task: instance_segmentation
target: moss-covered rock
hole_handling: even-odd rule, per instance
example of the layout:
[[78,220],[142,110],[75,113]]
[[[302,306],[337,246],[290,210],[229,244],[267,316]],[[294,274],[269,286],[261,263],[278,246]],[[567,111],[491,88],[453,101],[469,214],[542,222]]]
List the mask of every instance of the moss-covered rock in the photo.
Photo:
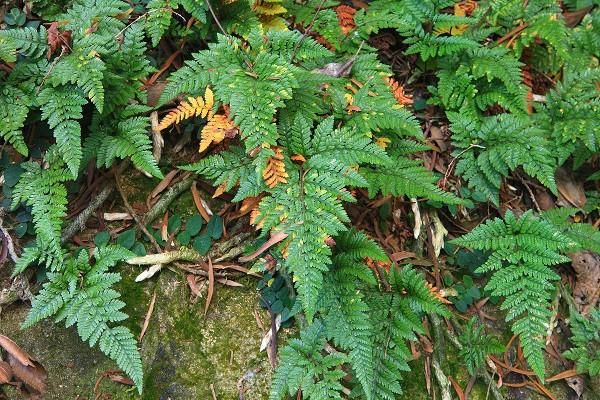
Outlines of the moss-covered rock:
[[[138,335],[153,292],[157,295],[155,307],[141,346],[145,374],[144,393],[141,397],[131,388],[104,380],[99,388],[102,393],[110,394],[112,399],[212,399],[211,384],[219,400],[239,399],[237,383],[243,376],[247,399],[266,399],[272,372],[265,354],[258,352],[263,333],[258,327],[253,311],[258,308],[257,296],[252,279],[243,280],[244,288],[218,287],[205,317],[203,300],[194,303],[184,276],[165,270],[153,281],[133,284],[133,277],[140,271],[132,267],[124,267],[124,279],[120,287],[130,316],[127,325]],[[45,398],[56,399],[94,398],[93,388],[101,372],[117,368],[115,364],[100,353],[80,341],[74,329],[67,329],[50,321],[45,321],[25,331],[18,329],[29,308],[22,304],[4,310],[0,320],[0,332],[12,338],[35,358],[44,365],[48,373],[49,388]],[[9,398],[21,398],[17,391],[10,391]],[[267,322],[266,316],[262,313],[263,321]]]

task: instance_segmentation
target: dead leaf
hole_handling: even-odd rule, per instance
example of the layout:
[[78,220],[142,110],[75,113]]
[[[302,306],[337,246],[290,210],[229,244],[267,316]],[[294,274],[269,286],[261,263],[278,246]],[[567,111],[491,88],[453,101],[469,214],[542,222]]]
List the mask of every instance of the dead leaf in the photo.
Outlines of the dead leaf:
[[165,176],[158,185],[154,188],[150,194],[149,199],[151,199],[155,197],[165,190],[167,188],[168,188],[172,181],[175,177],[178,174],[179,170],[173,170],[168,173]]
[[0,347],[4,348],[7,353],[12,356],[21,364],[25,366],[34,367],[35,363],[27,353],[20,347],[16,343],[6,336],[0,334]]
[[188,285],[189,286],[192,293],[195,297],[199,297],[201,294],[201,289],[198,285],[196,276],[192,274],[188,274],[186,278]]
[[561,167],[556,170],[555,177],[557,187],[559,194],[558,199],[558,203],[566,206],[570,206],[578,208],[582,208],[586,205],[587,201],[582,182],[577,181],[571,173],[564,168]]
[[204,315],[206,315],[210,304],[211,302],[214,291],[214,282],[215,280],[214,275],[214,271],[212,261],[210,257],[208,257],[208,283],[209,281],[208,292],[207,297],[205,305]]
[[161,225],[161,237],[163,241],[167,242],[169,238],[168,235],[168,225],[169,213],[170,212],[166,211],[163,217]]
[[230,280],[226,278],[218,278],[220,279],[216,279],[216,281],[227,286],[234,287],[244,287],[244,285],[238,282]]
[[422,226],[422,221],[419,206],[416,198],[412,198],[410,199],[411,203],[411,208],[413,212],[414,216],[415,224],[413,232],[414,238],[417,239],[420,235],[421,230]]
[[316,73],[324,74],[326,75],[339,78],[340,77],[349,77],[355,58],[351,57],[350,59],[345,62],[341,63],[337,63],[335,62],[327,64],[321,68],[315,69],[311,72]]
[[465,400],[465,396],[464,392],[458,383],[452,376],[448,376],[448,378],[456,392],[459,398],[459,400]]
[[31,365],[25,365],[10,353],[8,359],[14,375],[17,379],[23,382],[27,387],[32,389],[41,394],[43,394],[46,390],[46,384],[47,374],[42,365],[32,360]]
[[194,182],[191,188],[192,195],[195,205],[198,210],[200,214],[208,223],[210,219],[212,214],[213,213],[201,197],[199,192],[196,186],[196,182]]
[[564,379],[570,378],[578,375],[577,371],[574,369],[571,369],[564,371],[544,380],[547,382],[551,382]]
[[134,218],[128,213],[123,212],[113,213],[105,212],[103,215],[104,220],[109,221],[115,221],[130,220]]
[[432,242],[436,256],[439,256],[441,250],[444,246],[444,238],[448,233],[448,232],[439,218],[436,212],[432,212],[428,214],[430,218],[433,222],[432,228],[433,232]]
[[7,362],[3,361],[0,360],[0,384],[6,384],[11,382],[12,381],[13,373],[11,366]]
[[583,393],[584,389],[584,378],[580,375],[572,377],[570,377],[565,379],[566,383],[577,395],[579,399]]
[[600,291],[600,255],[588,251],[584,251],[571,254],[572,266],[576,274],[576,281],[573,293],[573,297],[577,307],[578,311],[584,315],[588,314],[590,310],[594,308],[598,302]]
[[158,272],[162,269],[162,264],[155,264],[150,267],[142,272],[135,278],[135,282],[140,282],[148,279],[152,277]]
[[[271,341],[273,333],[273,331],[272,327],[270,327],[264,336],[263,336],[259,350],[261,352],[267,349]],[[281,314],[278,314],[275,319],[275,332],[278,332],[281,326]]]
[[404,259],[416,257],[416,255],[414,252],[406,251],[399,251],[399,252],[392,253],[390,257],[393,262],[397,262],[402,260]]
[[241,262],[247,262],[252,260],[274,245],[280,242],[289,236],[288,234],[282,231],[279,231],[271,235],[270,239],[268,240],[254,252],[248,256],[240,257],[238,260]]

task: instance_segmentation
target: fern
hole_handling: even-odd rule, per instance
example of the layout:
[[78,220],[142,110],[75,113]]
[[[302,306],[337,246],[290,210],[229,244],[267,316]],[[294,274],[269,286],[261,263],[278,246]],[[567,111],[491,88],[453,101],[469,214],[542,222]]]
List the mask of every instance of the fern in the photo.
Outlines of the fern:
[[82,251],[77,258],[67,257],[61,271],[48,274],[49,280],[32,302],[32,308],[23,324],[23,329],[56,314],[58,322],[64,320],[67,327],[77,325],[78,335],[92,346],[98,343],[101,351],[114,360],[121,369],[132,378],[141,394],[142,388],[142,370],[141,359],[137,349],[137,341],[129,329],[121,326],[111,327],[112,323],[122,321],[128,317],[121,310],[125,304],[119,298],[119,294],[110,287],[122,279],[119,274],[108,272],[109,268],[113,266],[119,261],[132,257],[133,253],[119,246],[111,246],[97,249],[94,254],[97,263],[93,266],[89,264],[87,254]]
[[560,254],[561,251],[567,251],[575,247],[575,243],[549,223],[535,216],[529,210],[518,218],[511,212],[507,210],[504,221],[498,218],[488,221],[471,232],[452,242],[455,244],[479,250],[489,250],[491,254],[485,263],[478,268],[478,272],[492,272],[492,276],[486,287],[493,295],[506,297],[501,308],[507,311],[506,321],[513,321],[512,330],[520,339],[526,359],[536,374],[543,380],[544,376],[544,367],[543,352],[547,327],[551,315],[550,300],[553,294],[553,282],[560,277],[549,267],[570,260],[565,256]]
[[293,395],[302,388],[303,397],[314,400],[327,399],[342,399],[341,391],[343,387],[339,382],[345,375],[342,370],[336,368],[345,362],[345,356],[337,351],[327,355],[322,354],[326,341],[323,324],[316,319],[313,324],[300,334],[300,339],[292,339],[288,345],[281,351],[281,365],[278,369],[273,380],[273,388],[268,400],[283,400],[287,394]]
[[570,322],[572,335],[570,339],[574,346],[562,354],[568,359],[575,361],[576,367],[578,373],[587,373],[591,376],[596,376],[600,371],[600,310],[597,308],[592,309],[588,318],[578,313],[572,308]]
[[538,178],[543,185],[549,188],[555,193],[557,192],[554,176],[555,163],[550,152],[549,145],[540,131],[532,126],[528,119],[511,114],[506,114],[478,119],[468,114],[448,113],[448,117],[452,123],[451,128],[453,132],[453,142],[456,149],[454,154],[459,160],[456,167],[456,172],[464,177],[468,182],[470,187],[476,188],[487,196],[493,203],[498,204],[498,191],[501,183],[501,179],[520,166],[530,175]]
[[460,354],[466,365],[469,374],[475,375],[480,367],[484,365],[485,357],[489,354],[499,354],[505,351],[504,346],[494,337],[484,333],[484,325],[482,324],[475,326],[477,320],[475,316],[469,320],[459,339],[462,346]]
[[[46,155],[45,161],[50,165],[46,170],[35,162],[31,161],[21,164],[24,171],[14,189],[12,207],[16,208],[21,202],[31,207],[36,235],[36,242],[39,260],[55,270],[59,268],[63,261],[64,257],[60,242],[62,219],[66,213],[67,195],[64,183],[69,178],[57,153],[57,148],[52,148]],[[33,261],[31,258],[27,257],[28,261]]]
[[37,100],[41,104],[42,118],[48,120],[49,127],[53,129],[58,149],[74,178],[78,175],[80,163],[82,157],[81,142],[81,126],[77,120],[82,118],[82,108],[87,102],[80,92],[73,88],[64,87],[56,88],[49,87],[41,91]]
[[23,56],[34,58],[38,58],[45,54],[47,50],[47,45],[48,41],[46,28],[41,24],[38,31],[32,27],[24,27],[20,29],[16,29],[0,30],[0,40],[6,40],[20,52]]

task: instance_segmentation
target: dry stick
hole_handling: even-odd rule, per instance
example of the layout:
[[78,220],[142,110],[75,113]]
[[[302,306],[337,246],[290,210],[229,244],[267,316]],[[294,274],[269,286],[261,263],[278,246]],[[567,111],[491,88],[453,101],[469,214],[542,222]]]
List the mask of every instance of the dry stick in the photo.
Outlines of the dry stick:
[[[91,216],[108,198],[112,193],[115,188],[111,185],[104,188],[90,203],[63,231],[61,238],[61,243],[65,243],[73,237],[77,233],[85,229],[86,222]],[[121,174],[130,164],[130,160],[125,160],[116,168],[115,174]]]
[[162,249],[161,248],[154,237],[150,233],[135,212],[131,206],[125,194],[122,189],[120,179],[120,174],[116,172],[115,177],[115,181],[117,189],[123,201],[126,208],[144,234],[145,234],[152,244],[157,252],[161,253]]
[[73,221],[64,229],[60,239],[63,244],[73,237],[77,233],[85,229],[86,223],[87,221],[114,191],[114,186],[108,185],[97,195],[81,213],[77,215]]
[[174,201],[174,199],[184,192],[190,188],[194,180],[194,176],[191,174],[183,179],[183,180],[172,186],[166,191],[160,199],[148,212],[144,218],[144,224],[148,224],[151,223],[160,216],[163,215],[170,203]]
[[205,2],[213,18],[221,31],[224,35],[228,37],[229,36],[225,30],[224,29],[217,17],[215,12],[209,0],[205,0]]

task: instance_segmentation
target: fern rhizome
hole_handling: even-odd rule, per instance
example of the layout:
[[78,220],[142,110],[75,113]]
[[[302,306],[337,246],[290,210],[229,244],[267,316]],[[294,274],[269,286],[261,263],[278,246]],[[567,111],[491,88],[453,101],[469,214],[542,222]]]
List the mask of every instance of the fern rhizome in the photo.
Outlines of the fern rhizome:
[[[34,237],[21,251],[13,275],[35,264],[45,270],[48,279],[34,299],[23,329],[53,315],[114,360],[142,393],[144,381],[142,361],[134,334],[120,323],[127,317],[119,294],[117,264],[135,255],[121,246],[96,247],[92,256],[61,241],[69,200],[67,186],[82,179],[91,168],[108,169],[121,159],[153,178],[162,178],[166,163],[160,159],[161,136],[198,127],[200,157],[178,167],[213,183],[219,193],[232,192],[232,201],[247,209],[260,243],[271,240],[269,273],[282,275],[289,284],[294,304],[289,313],[301,330],[281,351],[269,398],[394,400],[403,394],[402,377],[415,353],[409,344],[428,334],[427,318],[453,317],[442,296],[414,266],[397,264],[378,232],[378,242],[356,227],[350,211],[359,200],[410,198],[417,242],[432,241],[433,233],[420,233],[422,211],[428,230],[436,208],[468,218],[476,200],[483,208],[498,207],[504,217],[490,219],[469,231],[451,243],[483,253],[485,261],[475,267],[489,295],[502,299],[501,307],[530,367],[542,383],[545,376],[544,348],[552,325],[559,264],[568,263],[571,252],[600,249],[597,225],[572,222],[598,214],[598,208],[556,208],[542,212],[527,181],[549,197],[564,195],[555,176],[557,169],[571,168],[592,183],[600,177],[587,171],[597,163],[600,146],[600,10],[592,0],[577,20],[565,18],[565,9],[578,7],[579,2],[534,1],[372,0],[365,3],[330,0],[152,0],[132,3],[120,0],[82,0],[53,2],[35,0],[29,12],[36,16],[29,24],[0,29],[0,136],[20,164],[18,183],[3,190],[15,210],[22,206],[31,211]],[[564,356],[578,360],[578,372],[600,372],[597,331],[600,312],[594,310],[589,320],[572,309],[573,347]],[[473,318],[457,341],[471,376],[486,368],[486,356],[505,348]],[[429,140],[432,124],[447,126],[448,163],[436,169],[436,155],[445,152]],[[521,211],[513,197],[515,177],[537,210]],[[443,232],[427,255],[436,258],[434,276],[440,286],[438,258]],[[162,58],[168,37],[181,43],[174,56]],[[398,54],[410,65],[409,75],[398,73]],[[403,90],[419,79],[414,97]],[[381,37],[401,43],[393,52]],[[264,272],[266,261],[261,258],[254,269]],[[183,55],[186,62],[172,64],[175,58]]]

